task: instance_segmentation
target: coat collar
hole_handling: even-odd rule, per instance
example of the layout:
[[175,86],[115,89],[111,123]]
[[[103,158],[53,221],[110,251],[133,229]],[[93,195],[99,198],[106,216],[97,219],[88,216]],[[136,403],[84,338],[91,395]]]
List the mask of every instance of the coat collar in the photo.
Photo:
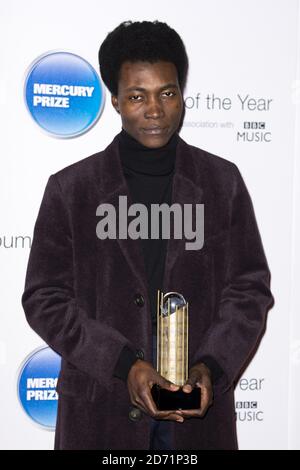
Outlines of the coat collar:
[[[199,170],[195,160],[195,154],[192,149],[180,136],[176,150],[176,157],[173,181],[171,203],[188,204],[201,204],[203,197],[203,192],[202,175]],[[127,196],[128,207],[132,202],[130,192],[122,168],[119,152],[118,138],[116,136],[112,142],[105,150],[102,154],[99,177],[97,183],[100,194],[100,199],[99,204],[104,203],[111,203],[116,209],[119,204],[119,196]],[[147,282],[141,240],[123,239],[116,238],[124,255],[133,272],[143,284],[146,293],[147,291]],[[171,272],[175,264],[177,258],[185,251],[186,238],[178,239],[172,238],[173,228],[171,223],[171,237],[168,241],[167,246],[166,260],[163,285],[162,290],[170,289],[169,282]],[[194,212],[193,210],[193,224],[194,222]]]

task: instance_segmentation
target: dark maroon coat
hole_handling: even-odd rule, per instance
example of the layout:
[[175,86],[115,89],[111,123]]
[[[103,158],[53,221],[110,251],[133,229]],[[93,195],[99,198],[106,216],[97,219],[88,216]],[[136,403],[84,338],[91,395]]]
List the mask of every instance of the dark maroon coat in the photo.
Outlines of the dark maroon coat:
[[[132,421],[129,416],[131,406],[126,384],[121,380],[113,376],[116,363],[124,346],[144,351],[144,358],[151,362],[151,347],[152,329],[145,268],[140,240],[125,239],[101,240],[96,236],[96,226],[100,219],[96,215],[96,208],[101,203],[112,203],[117,209],[120,195],[127,195],[129,205],[131,200],[127,184],[123,175],[116,137],[106,150],[82,160],[49,177],[35,226],[22,303],[30,325],[48,345],[62,356],[62,366],[57,388],[59,393],[58,414],[55,441],[56,449],[149,449],[150,418],[143,413],[140,420]],[[191,364],[204,356],[209,356],[217,362],[224,372],[214,389],[214,404],[203,419],[192,419],[172,424],[177,449],[233,449],[237,447],[234,399],[234,385],[242,369],[252,356],[264,329],[267,312],[273,302],[269,287],[270,276],[250,198],[240,173],[233,163],[187,144],[180,137],[178,145],[173,187],[172,203],[203,203],[205,207],[205,234],[204,247],[199,251],[185,250],[185,239],[170,239],[168,243],[163,292],[178,291],[189,301],[190,326],[189,353]],[[136,294],[141,294],[146,302],[135,302]]]

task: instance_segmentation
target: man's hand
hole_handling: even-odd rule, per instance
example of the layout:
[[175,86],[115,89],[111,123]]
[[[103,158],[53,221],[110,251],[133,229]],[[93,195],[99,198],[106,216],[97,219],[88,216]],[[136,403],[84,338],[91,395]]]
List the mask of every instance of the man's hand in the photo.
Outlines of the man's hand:
[[153,367],[149,362],[138,359],[132,366],[128,374],[127,383],[130,398],[133,405],[139,408],[147,414],[156,419],[165,420],[170,420],[178,422],[184,422],[184,417],[180,415],[178,411],[158,411],[151,394],[151,389],[154,384],[158,384],[162,388],[172,391],[176,391],[180,388],[163,378]]
[[211,377],[211,373],[208,367],[203,363],[199,362],[193,366],[190,370],[188,379],[186,383],[183,387],[183,391],[190,394],[193,388],[201,388],[201,405],[199,409],[193,410],[178,410],[178,414],[179,414],[185,418],[196,417],[203,417],[209,408],[212,404],[213,400],[213,390]]

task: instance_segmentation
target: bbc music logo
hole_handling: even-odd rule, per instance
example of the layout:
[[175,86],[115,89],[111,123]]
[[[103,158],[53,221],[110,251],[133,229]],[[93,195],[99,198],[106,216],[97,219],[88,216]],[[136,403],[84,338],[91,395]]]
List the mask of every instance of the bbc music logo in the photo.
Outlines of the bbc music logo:
[[17,384],[17,392],[20,404],[26,414],[34,423],[47,430],[54,430],[56,423],[58,396],[56,389],[57,382],[61,366],[61,357],[50,348],[45,345],[32,352],[23,362],[19,370]]
[[266,131],[266,122],[262,121],[244,121],[243,126],[243,131],[237,131],[236,138],[238,142],[263,142],[268,143],[272,141],[272,134],[270,131]]
[[260,422],[264,420],[264,415],[263,411],[259,409],[257,401],[236,401],[235,405],[236,411],[235,410],[236,420],[239,422]]
[[39,127],[49,135],[58,138],[70,138],[79,136],[91,129],[98,120],[103,109],[105,98],[104,88],[98,75],[92,66],[83,58],[75,54],[68,52],[53,51],[37,58],[30,67],[26,75],[24,90],[24,96],[28,111]]

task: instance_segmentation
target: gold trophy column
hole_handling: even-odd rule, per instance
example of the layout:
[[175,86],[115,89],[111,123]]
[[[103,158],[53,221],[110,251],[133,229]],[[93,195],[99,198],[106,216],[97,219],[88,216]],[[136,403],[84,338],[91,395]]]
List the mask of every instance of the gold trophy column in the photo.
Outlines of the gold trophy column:
[[171,312],[170,299],[167,300],[167,312],[163,303],[165,298],[160,291],[158,291],[157,308],[157,370],[163,377],[179,386],[183,386],[187,379],[188,373],[188,302],[185,305],[175,306],[175,311]]

